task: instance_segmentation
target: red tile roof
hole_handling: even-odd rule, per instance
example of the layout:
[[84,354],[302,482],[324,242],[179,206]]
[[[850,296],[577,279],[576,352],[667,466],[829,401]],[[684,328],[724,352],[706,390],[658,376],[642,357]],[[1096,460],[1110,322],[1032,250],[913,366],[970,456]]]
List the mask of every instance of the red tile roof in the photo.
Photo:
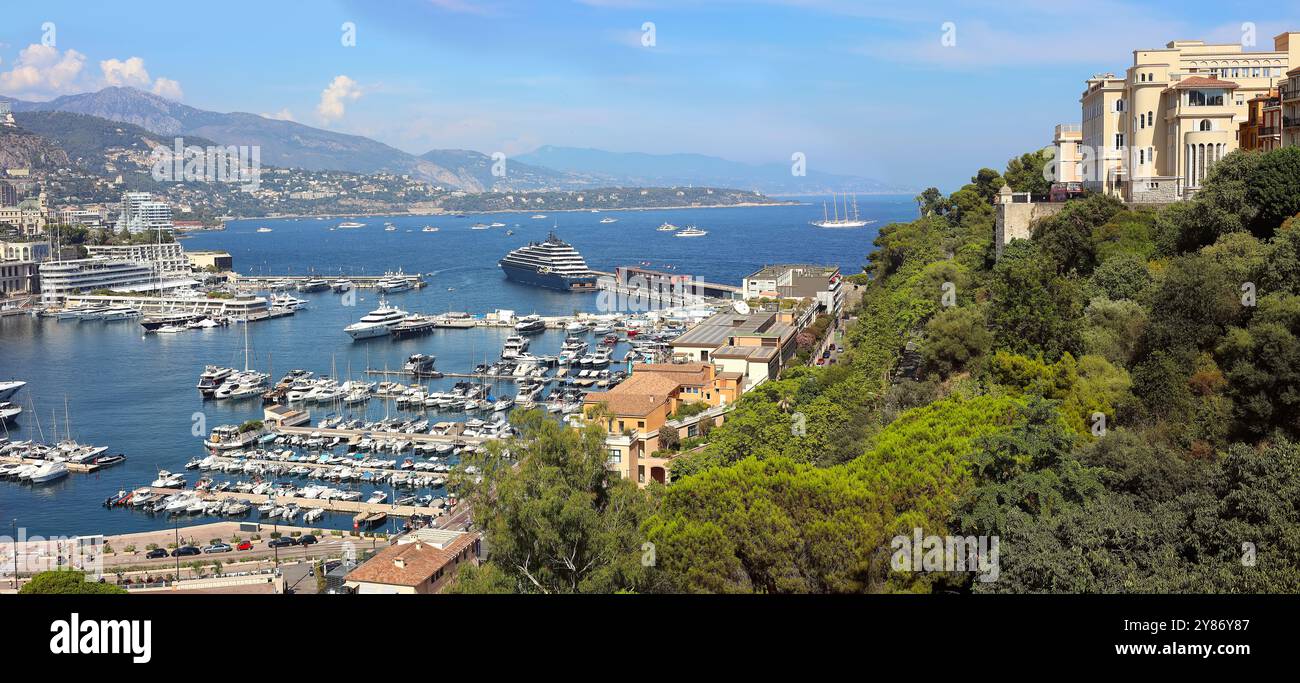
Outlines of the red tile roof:
[[1238,83],[1219,79],[1215,77],[1206,77],[1194,76],[1186,78],[1170,87],[1174,89],[1205,88],[1214,88],[1235,89],[1239,87]]
[[440,569],[445,567],[463,550],[472,546],[479,537],[477,533],[463,533],[442,548],[420,541],[394,544],[384,549],[345,576],[345,581],[406,586],[418,586],[427,581]]

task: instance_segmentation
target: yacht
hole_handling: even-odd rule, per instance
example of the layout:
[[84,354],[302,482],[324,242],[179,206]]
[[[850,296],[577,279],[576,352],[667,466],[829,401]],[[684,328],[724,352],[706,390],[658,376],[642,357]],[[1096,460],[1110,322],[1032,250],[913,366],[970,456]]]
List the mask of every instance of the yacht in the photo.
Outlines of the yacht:
[[262,426],[255,427],[246,424],[245,426],[231,425],[221,425],[214,427],[208,439],[203,442],[206,447],[217,450],[234,450],[249,446],[257,442],[267,431]]
[[390,277],[380,281],[377,285],[377,289],[383,293],[390,293],[407,291],[413,288],[411,280],[404,277]]
[[571,334],[581,334],[587,332],[589,329],[587,325],[579,321],[575,320],[567,323],[564,328],[566,333]]
[[494,222],[489,225],[489,227],[505,227],[506,225],[505,223],[499,222]]
[[268,227],[260,227],[255,231],[258,233],[270,233],[274,230]]
[[61,462],[51,461],[40,464],[35,471],[31,473],[29,480],[34,484],[51,482],[67,476],[69,471],[65,463]]
[[381,299],[379,307],[365,316],[361,320],[346,327],[344,331],[355,340],[389,335],[394,327],[398,324],[407,316],[406,312],[394,307],[389,306],[386,301]]
[[434,226],[425,226],[422,228],[422,232],[429,233],[434,233],[439,232],[439,228]]
[[324,291],[328,291],[330,287],[329,283],[325,280],[321,279],[309,279],[297,285],[298,292],[308,293]]
[[395,339],[401,339],[429,333],[436,329],[437,325],[436,319],[432,317],[415,314],[407,315],[400,323],[393,327],[391,335]]
[[605,217],[600,220],[599,223],[604,224],[615,223],[618,219],[610,217]]
[[152,487],[159,488],[184,488],[185,482],[183,475],[176,473],[174,474],[166,470],[159,470],[158,476],[151,484]]
[[526,352],[529,346],[529,340],[521,335],[511,335],[506,339],[501,356],[504,359],[513,359]]
[[470,226],[472,230],[485,230],[489,229],[490,225],[483,223],[476,223]]
[[688,237],[701,237],[707,235],[708,232],[697,228],[694,226],[690,226],[680,231],[676,232],[674,236],[683,238]]
[[352,229],[364,227],[365,223],[353,222],[344,222],[337,225],[337,228],[344,229]]
[[672,232],[678,230],[679,226],[674,225],[668,222],[665,222],[656,229],[659,231],[668,232]]
[[435,363],[436,357],[432,355],[420,354],[414,354],[409,357],[404,365],[404,371],[417,376],[428,375],[435,371]]
[[0,424],[11,423],[21,414],[22,408],[16,404],[9,402],[0,402]]
[[596,277],[588,267],[583,258],[571,245],[562,241],[552,232],[544,242],[534,242],[510,252],[500,260],[499,264],[507,278],[516,282],[565,291],[593,291],[596,287]]
[[342,293],[353,289],[354,283],[349,280],[343,279],[332,282],[331,289],[337,293]]
[[196,387],[204,398],[210,398],[227,378],[236,371],[232,368],[208,365],[200,376],[199,381]]
[[141,311],[129,306],[115,306],[107,309],[102,315],[102,320],[109,322],[119,321],[137,318],[142,316]]
[[392,225],[388,225],[383,229],[387,232],[392,232],[397,231],[397,230],[396,226]]
[[6,400],[13,396],[15,393],[27,384],[25,381],[12,380],[10,381],[0,381],[0,401]]
[[547,216],[543,214],[536,214],[530,217],[533,219],[543,219],[547,218]]
[[369,497],[366,502],[370,504],[380,504],[387,500],[388,494],[382,491],[374,491]]
[[543,332],[546,326],[544,320],[539,316],[534,314],[519,319],[514,326],[515,332],[519,334],[533,334]]
[[304,310],[309,303],[309,301],[287,294],[277,294],[271,296],[270,305],[276,308],[283,308],[294,311]]

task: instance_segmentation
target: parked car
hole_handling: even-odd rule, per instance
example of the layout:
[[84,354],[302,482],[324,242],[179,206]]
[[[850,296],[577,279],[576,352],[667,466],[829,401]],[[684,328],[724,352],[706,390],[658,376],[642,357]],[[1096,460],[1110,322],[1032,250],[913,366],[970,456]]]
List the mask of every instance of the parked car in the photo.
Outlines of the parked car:
[[298,545],[306,546],[318,543],[318,539],[314,535],[310,534],[307,534],[302,536],[297,539]]
[[245,551],[253,549],[253,542],[245,540],[239,543],[235,548],[240,551]]
[[234,549],[229,545],[225,543],[216,543],[205,547],[201,551],[206,554],[230,552]]
[[277,539],[273,539],[268,543],[268,547],[273,548],[287,547],[297,545],[298,543],[297,539],[290,537],[282,537]]
[[825,365],[826,363],[826,358],[822,357],[824,358],[818,358],[816,361],[816,365]]
[[146,559],[160,559],[168,557],[168,550],[161,548],[156,548],[149,551],[146,555]]
[[202,551],[198,547],[190,545],[182,546],[177,548],[171,552],[171,557],[178,557],[200,555]]

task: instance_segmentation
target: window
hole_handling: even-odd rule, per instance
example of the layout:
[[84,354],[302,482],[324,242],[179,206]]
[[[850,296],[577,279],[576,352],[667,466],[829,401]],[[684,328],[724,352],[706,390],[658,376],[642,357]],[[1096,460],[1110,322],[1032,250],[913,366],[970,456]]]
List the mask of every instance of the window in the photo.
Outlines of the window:
[[608,454],[608,464],[621,464],[621,452],[616,449],[609,449]]
[[1145,154],[1145,150],[1139,150],[1139,164],[1145,164],[1146,160]]
[[1118,149],[1124,147],[1124,133],[1116,133],[1114,140],[1114,147]]
[[1209,119],[1205,119],[1200,122],[1199,127],[1199,131],[1213,131],[1213,122]]
[[1118,99],[1115,103],[1115,112],[1124,112],[1124,99]]

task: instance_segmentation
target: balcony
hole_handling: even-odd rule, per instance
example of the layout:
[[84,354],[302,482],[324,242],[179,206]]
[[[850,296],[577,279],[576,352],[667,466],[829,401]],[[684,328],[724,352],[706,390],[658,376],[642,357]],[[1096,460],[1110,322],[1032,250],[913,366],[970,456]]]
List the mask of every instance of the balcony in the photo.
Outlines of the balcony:
[[1296,101],[1300,100],[1300,89],[1293,89],[1282,87],[1279,91],[1279,97],[1282,102]]
[[1295,128],[1300,127],[1300,118],[1288,117],[1284,117],[1283,122],[1283,129]]

